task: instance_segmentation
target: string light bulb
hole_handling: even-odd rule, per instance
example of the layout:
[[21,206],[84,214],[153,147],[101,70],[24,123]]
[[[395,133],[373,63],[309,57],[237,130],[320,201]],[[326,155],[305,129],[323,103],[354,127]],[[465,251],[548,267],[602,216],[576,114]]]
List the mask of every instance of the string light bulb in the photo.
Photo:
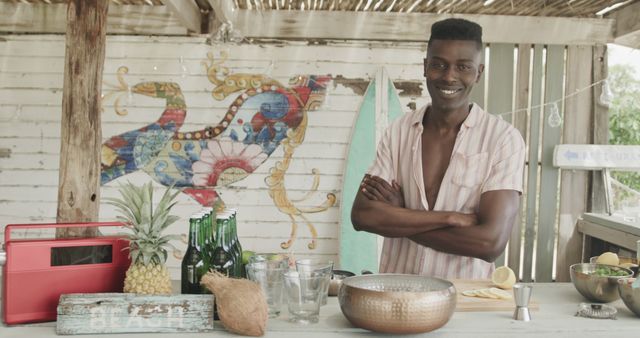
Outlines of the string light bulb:
[[599,100],[602,105],[607,107],[611,104],[612,98],[613,96],[611,91],[607,80],[603,80],[602,83],[602,88]]
[[556,102],[554,102],[551,106],[547,121],[548,125],[553,128],[557,128],[561,126],[562,124],[562,118],[559,112],[559,109]]
[[15,111],[11,119],[13,121],[19,120],[21,116],[22,110],[22,104],[18,104],[16,107]]
[[272,58],[269,63],[267,67],[265,69],[264,73],[266,76],[271,78],[272,76],[273,71],[275,64],[275,62]]
[[327,110],[331,110],[333,107],[333,103],[335,88],[336,85],[332,77],[331,80],[326,83],[325,86],[325,96],[323,104],[323,108]]
[[189,74],[189,70],[186,65],[184,61],[184,57],[182,56],[179,57],[180,69],[181,77],[184,78],[186,78]]
[[127,106],[132,106],[134,103],[134,97],[131,86],[127,86],[127,90],[126,101]]

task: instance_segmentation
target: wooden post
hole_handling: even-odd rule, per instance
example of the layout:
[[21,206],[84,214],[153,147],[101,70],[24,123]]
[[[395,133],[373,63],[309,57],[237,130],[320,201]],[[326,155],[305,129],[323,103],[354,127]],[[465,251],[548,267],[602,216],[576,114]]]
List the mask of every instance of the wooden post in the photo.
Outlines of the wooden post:
[[[100,106],[102,77],[105,53],[106,25],[109,0],[69,0],[67,14],[64,81],[62,107],[61,138],[57,222],[75,222],[96,221],[98,217],[100,194],[100,171],[101,125]],[[61,229],[57,233],[57,237],[93,236],[97,228],[75,228],[73,229]]]
[[[514,51],[515,45],[494,43],[490,45],[489,62],[490,65],[509,65],[507,66],[489,67],[487,75],[491,81],[491,85],[487,87],[488,96],[485,105],[486,110],[492,114],[502,114],[513,110],[513,95],[511,95],[514,85]],[[504,251],[495,261],[495,266],[504,266],[508,251]],[[508,122],[512,122],[513,118],[511,114],[500,116]],[[503,93],[509,93],[507,96]]]
[[542,107],[537,103],[542,102],[542,81],[544,74],[543,59],[544,45],[535,45],[533,56],[533,67],[531,75],[532,79],[531,94],[530,123],[528,163],[527,170],[527,188],[526,205],[525,209],[526,213],[525,218],[523,263],[522,270],[522,279],[525,283],[533,281],[533,269],[534,243],[536,235],[536,217],[538,212],[537,201],[539,194],[538,184],[539,176],[539,156],[541,119]]
[[[532,44],[520,44],[518,47],[518,52],[516,74],[515,111],[513,117],[513,124],[521,134],[525,141],[528,139],[528,127],[529,125],[527,120],[530,89],[530,68],[532,53]],[[521,246],[524,245],[523,237],[525,224],[525,199],[521,198],[519,211],[512,229],[512,233],[510,237],[507,256],[507,261],[508,265],[515,273],[517,280],[520,276]],[[523,182],[526,182],[526,174],[523,172]]]
[[[548,104],[540,108],[544,118],[540,126],[543,132],[541,140],[541,147],[540,188],[537,225],[538,224],[536,244],[535,282],[551,282],[553,274],[553,253],[555,248],[556,232],[556,220],[557,210],[559,169],[553,167],[553,148],[560,143],[562,131],[560,127],[553,127],[547,123],[552,107]],[[546,47],[546,53],[544,81],[544,102],[553,102],[563,99],[563,75],[565,71],[564,59],[565,55],[565,46],[559,45],[551,45]],[[558,107],[560,114],[563,114],[561,103]]]
[[[602,90],[602,85],[598,84],[592,88],[593,98],[593,121],[592,138],[591,143],[596,144],[608,144],[609,118],[608,107],[602,105],[599,100]],[[590,197],[587,211],[591,212],[602,213],[606,210],[604,195],[605,186],[600,171],[591,171],[590,176]],[[607,46],[599,44],[593,47],[593,82],[598,82],[607,78],[608,73],[607,62]]]
[[[583,170],[576,171],[568,170],[562,170],[561,174],[557,256],[556,261],[556,282],[570,282],[569,266],[575,263],[580,263],[582,258],[582,237],[577,231],[576,222],[586,210],[588,197],[588,172]],[[589,144],[591,138],[590,131],[593,122],[591,111],[592,100],[591,91],[587,90],[577,95],[567,97],[565,101],[565,110],[563,126],[563,143],[572,144]],[[591,46],[569,46],[567,54],[566,93],[575,93],[580,89],[588,87],[592,82],[592,61],[593,51]]]

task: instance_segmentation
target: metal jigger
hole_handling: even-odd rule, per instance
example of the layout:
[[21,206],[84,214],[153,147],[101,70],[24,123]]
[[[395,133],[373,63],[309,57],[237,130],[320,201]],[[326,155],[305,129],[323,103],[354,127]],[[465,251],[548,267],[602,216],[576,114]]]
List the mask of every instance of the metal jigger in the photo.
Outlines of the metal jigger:
[[528,285],[517,284],[513,286],[516,307],[513,318],[516,320],[527,321],[531,320],[530,312],[528,306],[532,290],[532,286]]

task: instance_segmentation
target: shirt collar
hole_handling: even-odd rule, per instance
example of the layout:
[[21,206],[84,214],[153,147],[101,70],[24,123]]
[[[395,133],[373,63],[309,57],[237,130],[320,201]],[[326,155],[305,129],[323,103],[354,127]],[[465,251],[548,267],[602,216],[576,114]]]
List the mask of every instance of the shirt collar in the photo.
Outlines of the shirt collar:
[[[477,124],[480,118],[483,111],[476,103],[471,103],[472,107],[469,114],[463,123],[464,127],[471,128]],[[427,109],[430,105],[430,103],[421,108],[418,112],[413,114],[412,121],[412,125],[419,125],[421,124]]]

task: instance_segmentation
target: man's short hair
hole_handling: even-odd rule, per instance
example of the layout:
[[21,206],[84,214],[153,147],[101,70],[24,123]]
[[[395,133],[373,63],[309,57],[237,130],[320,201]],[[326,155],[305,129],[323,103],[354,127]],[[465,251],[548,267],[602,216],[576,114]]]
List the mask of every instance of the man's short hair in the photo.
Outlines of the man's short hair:
[[460,40],[473,41],[477,42],[479,50],[482,46],[482,27],[476,23],[463,19],[455,18],[444,19],[433,24],[431,28],[431,34],[428,42],[430,43],[434,40]]

